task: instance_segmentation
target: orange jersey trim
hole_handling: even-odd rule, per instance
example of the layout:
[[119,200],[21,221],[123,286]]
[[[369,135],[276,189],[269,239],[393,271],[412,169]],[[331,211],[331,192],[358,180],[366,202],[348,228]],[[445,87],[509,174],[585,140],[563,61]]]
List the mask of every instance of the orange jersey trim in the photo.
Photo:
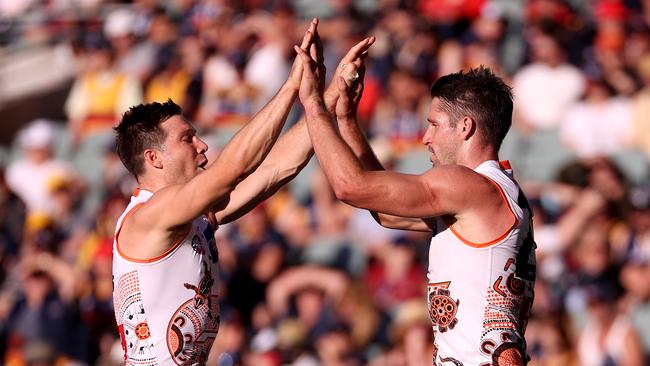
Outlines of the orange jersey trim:
[[[147,259],[141,259],[133,258],[125,254],[120,248],[118,237],[122,229],[123,224],[129,216],[142,206],[146,202],[142,202],[133,206],[133,208],[124,216],[120,225],[115,235],[116,248],[119,255],[124,259],[130,262],[139,263],[150,263],[155,262],[162,259],[167,256],[172,252],[182,243],[189,233],[191,229],[191,224],[190,226],[185,234],[178,240],[172,244],[172,246],[160,255],[153,258]],[[139,188],[137,191],[139,194]]]
[[504,170],[512,170],[511,164],[510,164],[509,160],[503,160],[498,162],[500,168]]
[[465,244],[471,247],[476,248],[485,248],[498,243],[506,237],[517,227],[518,221],[516,215],[509,202],[505,193],[500,185],[495,181],[489,177],[484,175],[489,181],[497,187],[502,198],[506,203],[510,212],[513,217],[513,223],[505,232],[495,239],[491,241],[483,243],[477,243],[470,241],[465,238],[450,225],[446,219],[443,220],[447,226],[455,236]]
[[429,282],[428,287],[442,287],[446,289],[449,287],[451,281],[443,281],[445,282],[430,283]]

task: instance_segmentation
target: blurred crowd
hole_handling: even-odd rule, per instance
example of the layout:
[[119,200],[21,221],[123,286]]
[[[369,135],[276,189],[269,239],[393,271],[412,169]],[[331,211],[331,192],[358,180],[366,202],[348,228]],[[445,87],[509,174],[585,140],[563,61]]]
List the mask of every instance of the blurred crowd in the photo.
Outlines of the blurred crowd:
[[[25,125],[15,138],[0,173],[0,358],[5,365],[120,365],[123,359],[112,306],[111,249],[114,226],[136,185],[114,153],[112,127],[128,107],[143,102],[174,100],[210,144],[209,154],[215,156],[234,131],[271,98],[286,77],[294,55],[291,46],[298,42],[311,17],[317,16],[330,71],[350,46],[369,34],[377,38],[367,59],[368,71],[358,117],[381,161],[391,169],[417,174],[428,168],[427,155],[420,142],[429,101],[428,88],[438,76],[484,64],[512,84],[516,102],[513,124],[500,156],[511,160],[516,176],[535,210],[538,274],[535,303],[526,335],[532,365],[650,365],[650,3],[644,0],[188,0],[84,1],[0,0],[0,53],[24,48],[66,44],[73,54],[77,74],[64,106],[67,121],[35,120]],[[431,365],[431,325],[425,301],[428,235],[381,229],[367,213],[337,202],[314,160],[297,179],[246,216],[217,230],[222,285],[221,298],[222,324],[210,357],[209,365],[382,366]],[[297,121],[302,111],[297,105],[289,116],[288,126]]]

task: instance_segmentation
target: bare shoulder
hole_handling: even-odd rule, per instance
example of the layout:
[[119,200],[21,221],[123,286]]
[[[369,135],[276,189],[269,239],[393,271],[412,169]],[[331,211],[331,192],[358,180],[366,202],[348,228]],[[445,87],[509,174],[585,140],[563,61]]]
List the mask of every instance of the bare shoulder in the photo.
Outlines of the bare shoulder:
[[465,195],[469,193],[471,194],[476,193],[498,193],[498,191],[489,178],[465,166],[457,165],[443,165],[430,169],[421,176],[430,187],[447,191],[448,193]]
[[479,210],[483,211],[486,205],[500,204],[501,196],[499,189],[489,178],[465,166],[457,165],[443,165],[430,169],[421,176],[431,193],[443,206],[448,208],[446,212],[453,215],[457,215],[472,211]]
[[[148,201],[137,204],[125,215],[115,237],[118,249],[122,255],[130,259],[143,260],[149,260],[159,256],[167,251],[176,242],[186,234],[191,225],[191,221],[183,225],[167,229],[153,224],[156,216],[151,214],[157,212],[156,201],[152,202]],[[171,206],[166,209],[173,209]]]
[[458,166],[443,166],[434,168],[428,172],[428,184],[434,186],[433,190],[439,193],[439,204],[447,208],[447,213],[453,218],[450,223],[456,232],[466,240],[476,243],[486,243],[492,241],[516,225],[517,220],[508,203],[504,194],[498,184],[480,173],[466,167]]

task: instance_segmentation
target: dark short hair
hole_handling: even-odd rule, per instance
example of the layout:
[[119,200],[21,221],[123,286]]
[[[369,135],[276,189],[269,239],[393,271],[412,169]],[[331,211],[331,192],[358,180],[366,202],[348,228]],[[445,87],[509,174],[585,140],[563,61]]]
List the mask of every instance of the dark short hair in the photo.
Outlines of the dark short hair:
[[181,115],[182,109],[170,99],[164,103],[155,102],[148,104],[141,104],[130,108],[122,117],[120,122],[114,129],[116,133],[116,150],[120,159],[129,172],[137,178],[144,172],[144,160],[143,153],[146,149],[153,148],[162,148],[167,133],[159,126],[171,117],[177,115]]
[[487,142],[493,144],[498,150],[510,127],[512,122],[513,99],[512,90],[502,79],[498,77],[488,68],[481,66],[465,72],[461,71],[443,76],[434,82],[431,88],[431,97],[441,99],[441,110],[449,114],[453,124],[465,116],[473,118],[477,123],[477,131],[485,138]]

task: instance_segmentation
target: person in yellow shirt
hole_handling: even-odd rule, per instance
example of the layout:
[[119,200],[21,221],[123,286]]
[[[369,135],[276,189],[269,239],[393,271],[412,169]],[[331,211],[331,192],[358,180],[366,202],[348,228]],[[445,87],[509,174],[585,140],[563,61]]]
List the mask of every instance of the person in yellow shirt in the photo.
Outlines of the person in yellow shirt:
[[123,73],[115,71],[113,64],[113,52],[108,42],[100,35],[91,35],[85,42],[82,56],[84,64],[82,72],[76,79],[65,103],[65,111],[67,115],[74,142],[79,143],[91,134],[109,132],[116,123],[119,117],[131,106],[142,102],[142,94],[141,87],[138,81]]
[[157,56],[157,65],[145,90],[145,103],[159,102],[163,103],[170,99],[182,106],[185,104],[187,89],[191,80],[191,76],[182,66],[176,43],[172,43],[161,48]]

